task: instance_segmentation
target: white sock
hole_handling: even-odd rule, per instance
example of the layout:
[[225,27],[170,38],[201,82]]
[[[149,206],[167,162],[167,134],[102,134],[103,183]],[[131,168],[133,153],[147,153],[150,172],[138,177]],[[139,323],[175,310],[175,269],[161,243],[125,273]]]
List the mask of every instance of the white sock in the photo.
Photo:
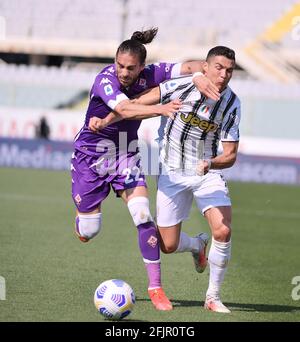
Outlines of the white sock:
[[85,215],[79,214],[76,220],[76,224],[77,224],[80,235],[89,239],[93,238],[96,235],[100,232],[101,228],[101,218],[102,214],[100,213],[94,213],[96,214],[91,214]]
[[212,241],[208,257],[209,266],[210,266],[209,286],[206,295],[208,297],[219,297],[220,289],[221,285],[223,282],[227,267],[231,254],[231,240],[228,242],[218,242],[212,238]]
[[187,233],[181,232],[180,234],[180,238],[178,246],[176,251],[175,252],[175,253],[190,252],[195,252],[193,253],[199,252],[199,239],[197,238],[191,237],[186,234]]

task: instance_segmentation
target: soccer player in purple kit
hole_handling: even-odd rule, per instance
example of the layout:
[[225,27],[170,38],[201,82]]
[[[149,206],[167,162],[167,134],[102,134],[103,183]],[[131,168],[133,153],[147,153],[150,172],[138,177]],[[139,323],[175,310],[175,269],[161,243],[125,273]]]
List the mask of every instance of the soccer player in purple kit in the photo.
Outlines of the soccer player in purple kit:
[[[131,38],[121,43],[116,54],[115,64],[107,66],[97,75],[90,93],[90,100],[84,125],[75,139],[71,165],[72,181],[72,196],[77,209],[75,229],[80,241],[87,242],[101,231],[101,203],[108,196],[111,186],[114,191],[127,205],[134,223],[137,228],[139,245],[149,279],[148,293],[153,304],[157,310],[172,310],[172,305],[163,290],[161,284],[160,253],[157,230],[150,212],[146,181],[140,167],[140,161],[137,145],[138,138],[137,133],[142,118],[160,115],[170,116],[180,108],[180,100],[175,100],[165,105],[143,105],[135,103],[129,99],[148,89],[156,86],[161,82],[180,75],[188,74],[202,70],[202,61],[196,61],[181,63],[158,63],[145,66],[146,55],[147,51],[144,45],[151,42],[156,35],[158,29],[154,28],[146,31],[136,31]],[[133,119],[116,122],[96,133],[89,128],[92,118],[104,119],[112,110],[125,118]],[[202,79],[195,84],[211,98],[218,98],[219,94],[217,89],[202,76],[197,76]],[[132,147],[135,143],[136,147],[132,153]],[[96,120],[93,127],[97,128]]]

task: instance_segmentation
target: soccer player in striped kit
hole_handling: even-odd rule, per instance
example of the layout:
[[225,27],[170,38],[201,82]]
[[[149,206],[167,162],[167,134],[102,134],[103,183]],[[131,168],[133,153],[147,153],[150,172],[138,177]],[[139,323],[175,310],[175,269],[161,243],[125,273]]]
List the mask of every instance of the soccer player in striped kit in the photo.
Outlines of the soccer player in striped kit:
[[[165,126],[161,155],[163,167],[163,174],[159,176],[157,198],[157,223],[161,237],[161,249],[166,253],[191,251],[197,272],[203,272],[206,260],[205,253],[207,238],[200,234],[197,238],[202,238],[204,250],[199,253],[195,252],[196,240],[180,230],[182,221],[187,219],[194,198],[198,208],[207,220],[212,233],[212,241],[208,257],[210,269],[209,286],[206,295],[205,308],[212,311],[223,313],[231,312],[222,302],[220,298],[220,290],[231,254],[231,203],[227,185],[221,170],[232,166],[235,162],[237,154],[239,141],[240,101],[228,85],[235,66],[235,54],[233,50],[223,46],[217,46],[209,51],[204,66],[204,73],[219,89],[221,96],[218,101],[209,99],[198,91],[192,82],[192,77],[183,77],[176,80],[162,82],[160,86],[161,103],[166,103],[171,100],[177,98],[181,99],[182,105],[174,120],[168,118]],[[223,152],[218,155],[219,140],[222,144]]]
[[[160,256],[157,230],[150,213],[147,189],[145,178],[140,168],[140,161],[137,146],[137,132],[142,118],[160,115],[169,116],[180,108],[180,103],[177,99],[165,105],[141,105],[128,100],[132,97],[148,89],[156,86],[165,80],[184,74],[188,74],[202,69],[202,61],[197,61],[173,64],[167,63],[159,63],[145,66],[146,52],[144,45],[151,42],[157,33],[157,28],[141,32],[137,30],[130,39],[122,42],[117,51],[115,64],[106,67],[97,75],[90,93],[90,100],[84,125],[75,139],[74,150],[71,163],[72,181],[72,196],[77,209],[76,222],[76,233],[81,241],[86,242],[98,234],[101,229],[101,203],[108,196],[111,186],[117,196],[125,202],[137,228],[139,245],[149,279],[148,290],[151,301],[157,310],[172,310],[172,305],[163,291],[161,283]],[[97,132],[99,120],[105,118],[112,110],[117,113],[123,118],[131,118],[136,120],[117,122]],[[197,86],[213,98],[218,98],[219,93],[216,87],[204,77],[198,76]]]

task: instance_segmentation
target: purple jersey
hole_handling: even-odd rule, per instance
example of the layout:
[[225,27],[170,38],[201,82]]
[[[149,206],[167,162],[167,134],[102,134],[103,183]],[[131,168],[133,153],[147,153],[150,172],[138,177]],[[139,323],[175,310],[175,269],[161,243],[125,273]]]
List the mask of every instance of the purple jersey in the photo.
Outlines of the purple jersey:
[[105,141],[105,147],[108,140],[118,148],[119,144],[119,132],[125,132],[122,136],[126,138],[125,145],[128,146],[131,141],[138,139],[137,132],[142,120],[123,120],[110,125],[98,133],[94,133],[88,129],[89,119],[94,116],[101,118],[105,118],[122,100],[130,98],[148,89],[156,86],[160,83],[173,77],[179,76],[181,64],[157,63],[145,67],[134,84],[127,88],[122,87],[117,77],[114,63],[105,68],[97,75],[90,93],[90,100],[85,120],[85,124],[75,139],[75,149],[91,156],[98,156],[104,152],[100,142]]

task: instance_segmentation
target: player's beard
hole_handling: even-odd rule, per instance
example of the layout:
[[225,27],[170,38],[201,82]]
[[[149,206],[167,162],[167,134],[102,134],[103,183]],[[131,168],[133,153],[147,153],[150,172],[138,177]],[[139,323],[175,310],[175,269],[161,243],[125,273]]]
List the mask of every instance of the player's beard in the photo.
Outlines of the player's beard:
[[131,85],[131,82],[128,80],[120,80],[120,82],[123,87],[127,87]]
[[137,80],[132,78],[122,79],[121,77],[120,82],[123,87],[128,87],[132,85],[132,84]]

